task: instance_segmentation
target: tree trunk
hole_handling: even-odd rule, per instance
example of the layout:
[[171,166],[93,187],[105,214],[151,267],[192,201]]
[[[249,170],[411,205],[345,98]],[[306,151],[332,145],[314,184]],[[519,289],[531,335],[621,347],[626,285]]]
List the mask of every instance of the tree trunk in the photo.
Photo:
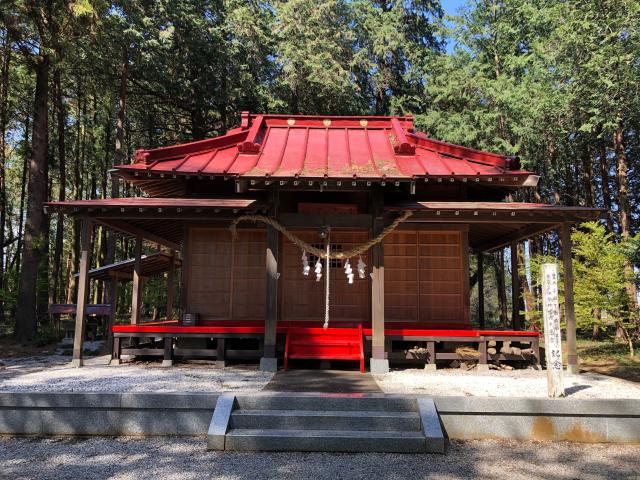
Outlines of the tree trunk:
[[[65,136],[66,114],[60,77],[60,70],[56,69],[54,76],[54,82],[56,98],[57,124],[57,136],[59,171],[59,188],[58,201],[64,201],[66,197],[66,151]],[[61,268],[64,234],[64,216],[58,214],[56,228],[54,254],[52,272],[52,294],[50,294],[50,299],[51,303],[58,303]]]
[[9,40],[8,35],[5,30],[2,52],[2,64],[0,70],[0,161],[0,292],[2,295],[0,298],[0,324],[4,323],[5,319],[4,289],[5,265],[4,245],[6,236],[5,231],[7,220],[6,212],[7,204],[5,175],[7,146],[6,145],[6,139],[8,123],[9,107],[8,103],[9,99],[9,69],[11,57],[11,44]]
[[492,254],[492,264],[495,274],[498,298],[499,314],[501,324],[506,327],[508,325],[508,321],[506,297],[504,263],[503,251],[501,250]]
[[[630,207],[628,196],[628,162],[625,150],[624,139],[624,134],[621,126],[614,131],[613,141],[616,160],[616,175],[618,187],[618,204],[619,214],[620,232],[623,239],[631,237],[631,229],[630,222],[631,220]],[[632,279],[627,286],[627,290],[629,297],[630,305],[632,309],[637,308],[637,293],[635,284]],[[629,278],[633,278],[633,266],[628,259],[626,262],[626,270]]]
[[523,301],[521,301],[525,314],[526,326],[531,328],[533,315],[533,295],[531,286],[526,275],[528,261],[525,257],[524,243],[520,242],[517,247],[518,263],[522,268],[517,272],[519,277],[519,283],[522,289]]
[[611,201],[609,170],[606,145],[604,139],[600,144],[599,168],[601,180],[601,186],[603,201],[603,205],[605,209],[606,221],[607,228],[610,233],[614,233],[614,227],[611,210],[612,206]]
[[593,179],[594,176],[593,171],[593,165],[588,144],[584,144],[582,152],[582,174],[581,176],[582,180],[585,203],[586,206],[593,207],[595,204],[595,187]]
[[30,122],[30,118],[27,113],[24,123],[24,158],[21,179],[21,185],[18,232],[18,242],[16,250],[16,264],[21,265],[22,252],[24,241],[24,209],[26,190],[27,176],[31,153],[31,148],[29,140]]
[[38,276],[38,269],[41,258],[43,236],[44,216],[42,205],[47,197],[47,164],[48,144],[47,140],[48,126],[48,93],[49,57],[42,50],[35,65],[36,81],[34,114],[32,138],[33,152],[29,166],[29,181],[27,211],[24,236],[24,244],[17,299],[17,307],[15,319],[15,333],[17,338],[22,341],[31,340],[36,332],[37,324],[36,291]]

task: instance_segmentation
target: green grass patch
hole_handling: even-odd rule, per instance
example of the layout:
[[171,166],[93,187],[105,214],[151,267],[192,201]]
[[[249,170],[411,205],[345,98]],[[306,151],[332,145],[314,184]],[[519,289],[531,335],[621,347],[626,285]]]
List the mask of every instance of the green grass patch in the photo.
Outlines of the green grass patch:
[[578,353],[580,361],[580,369],[605,374],[632,381],[640,382],[640,356],[631,357],[625,343],[608,340],[597,341],[582,339],[578,339]]

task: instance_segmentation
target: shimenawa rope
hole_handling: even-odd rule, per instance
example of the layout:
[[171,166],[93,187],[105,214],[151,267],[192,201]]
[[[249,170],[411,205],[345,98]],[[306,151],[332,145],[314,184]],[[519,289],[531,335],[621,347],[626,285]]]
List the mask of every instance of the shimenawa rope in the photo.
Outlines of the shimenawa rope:
[[301,239],[289,231],[276,220],[266,216],[260,215],[243,215],[235,219],[231,224],[229,228],[234,240],[237,235],[237,225],[242,222],[260,222],[271,226],[282,234],[302,250],[314,255],[319,258],[325,258],[336,259],[345,260],[362,254],[381,241],[389,234],[397,228],[397,226],[406,220],[412,215],[412,211],[403,211],[402,215],[398,217],[378,235],[367,242],[347,251],[336,251],[327,253],[324,249],[315,247]]

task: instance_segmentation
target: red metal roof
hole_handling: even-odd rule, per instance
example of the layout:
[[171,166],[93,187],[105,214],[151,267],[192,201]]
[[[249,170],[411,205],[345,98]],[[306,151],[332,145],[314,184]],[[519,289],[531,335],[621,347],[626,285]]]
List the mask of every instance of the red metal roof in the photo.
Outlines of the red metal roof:
[[[243,112],[241,126],[219,137],[168,147],[137,151],[134,164],[116,166],[118,170],[139,176],[144,173],[177,176],[193,175],[253,178],[358,179],[369,180],[408,180],[420,177],[483,177],[504,176],[529,178],[533,173],[519,169],[519,159],[437,141],[414,130],[412,116],[390,117],[298,116],[265,114],[257,115]],[[531,177],[530,181],[536,182],[537,177]]]

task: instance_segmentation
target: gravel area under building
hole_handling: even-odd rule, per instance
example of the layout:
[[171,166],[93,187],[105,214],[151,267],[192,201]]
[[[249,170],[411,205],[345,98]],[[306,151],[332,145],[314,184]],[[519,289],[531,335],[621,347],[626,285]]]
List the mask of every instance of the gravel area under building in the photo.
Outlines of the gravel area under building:
[[108,365],[109,356],[95,357],[86,360],[82,369],[71,366],[69,357],[56,356],[22,359],[0,359],[0,391],[23,392],[108,392],[112,393],[133,392],[197,392],[212,393],[224,391],[261,391],[272,377],[272,373],[260,371],[257,365],[243,365],[221,368],[217,368],[211,363],[194,362],[178,364],[170,368],[161,367],[159,362],[136,362],[113,366]]
[[[262,390],[273,377],[272,373],[258,371],[257,365],[233,365],[218,369],[210,362],[198,362],[176,363],[172,368],[163,368],[158,361],[144,362],[127,362],[118,366],[108,366],[109,356],[89,358],[83,368],[71,367],[68,357],[53,355],[44,357],[0,359],[0,391],[31,392],[197,392],[211,393],[226,391],[249,392]],[[537,397],[543,398],[547,396],[546,371],[524,369],[520,370],[479,372],[475,370],[453,369],[441,369],[435,372],[421,369],[392,370],[389,374],[373,376],[383,393],[419,394],[446,396]],[[595,398],[610,399],[640,399],[640,384],[594,373],[584,373],[577,376],[565,375],[565,386],[568,397],[579,399]]]
[[418,454],[261,453],[206,452],[204,438],[111,438],[97,437],[84,439],[56,438],[43,439],[0,437],[0,478],[17,479],[109,479],[160,478],[164,480],[213,478],[234,480],[249,479],[356,479],[423,479],[430,478],[442,480],[462,478],[490,479],[507,478],[511,480],[530,479],[639,479],[637,464],[640,447],[628,445],[485,441],[451,442],[446,455]]

